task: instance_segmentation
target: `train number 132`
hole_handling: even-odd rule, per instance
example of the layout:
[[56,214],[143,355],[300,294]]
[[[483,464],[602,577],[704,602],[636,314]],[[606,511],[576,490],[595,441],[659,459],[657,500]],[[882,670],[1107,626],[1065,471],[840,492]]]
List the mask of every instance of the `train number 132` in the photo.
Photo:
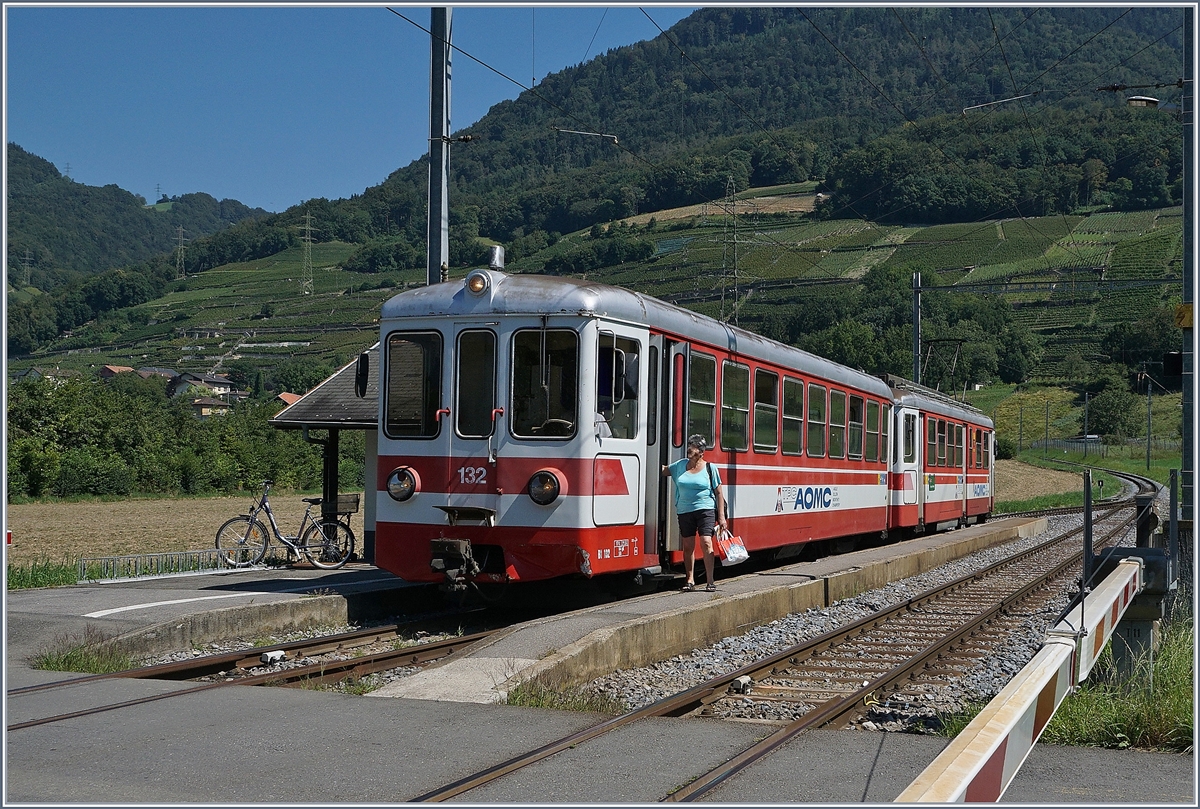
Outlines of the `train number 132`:
[[467,466],[458,468],[458,472],[460,479],[460,483],[472,485],[479,485],[487,483],[486,476],[487,471],[485,467],[477,467]]

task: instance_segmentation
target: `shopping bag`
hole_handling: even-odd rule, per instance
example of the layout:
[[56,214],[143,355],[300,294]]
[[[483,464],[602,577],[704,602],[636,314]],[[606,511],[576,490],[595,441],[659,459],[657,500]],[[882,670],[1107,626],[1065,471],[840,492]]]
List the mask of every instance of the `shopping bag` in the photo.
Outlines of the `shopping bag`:
[[717,539],[717,554],[721,561],[722,566],[732,566],[748,559],[748,553],[740,536],[733,536],[726,528]]

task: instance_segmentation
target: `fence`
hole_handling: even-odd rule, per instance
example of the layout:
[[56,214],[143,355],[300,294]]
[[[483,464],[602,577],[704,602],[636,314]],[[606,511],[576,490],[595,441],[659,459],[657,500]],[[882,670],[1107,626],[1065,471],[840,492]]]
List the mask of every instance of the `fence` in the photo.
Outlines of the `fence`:
[[[212,549],[107,557],[81,558],[78,563],[78,581],[91,581],[164,575],[220,569],[225,567],[217,550]],[[267,565],[285,564],[287,560],[287,549],[273,544],[268,550],[262,564]]]
[[[1099,439],[1050,439],[1033,441],[1027,446],[1031,449],[1046,449],[1108,457],[1144,457],[1146,446],[1146,439],[1127,439],[1122,442],[1111,441],[1105,442]],[[1151,439],[1151,452],[1182,452],[1182,439]]]

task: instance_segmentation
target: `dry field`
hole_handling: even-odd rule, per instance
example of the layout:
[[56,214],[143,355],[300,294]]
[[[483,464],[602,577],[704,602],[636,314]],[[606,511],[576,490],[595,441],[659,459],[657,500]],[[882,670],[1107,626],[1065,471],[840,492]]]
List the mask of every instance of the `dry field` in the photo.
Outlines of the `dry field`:
[[[36,561],[74,561],[81,557],[111,556],[211,548],[216,530],[227,518],[246,512],[252,500],[249,494],[232,497],[158,499],[143,499],[112,502],[40,503],[7,506],[8,526],[14,538],[6,556],[9,563],[24,566]],[[999,500],[1017,500],[1082,489],[1081,477],[1077,474],[1045,470],[1011,461],[997,462],[997,494]],[[280,493],[271,500],[283,531],[294,534],[304,509],[299,495]],[[362,511],[352,516],[351,527],[362,542]]]
[[[736,204],[736,212],[738,216],[760,213],[807,213],[814,210],[816,201],[816,193],[806,193],[739,199]],[[724,215],[726,206],[720,203],[701,203],[699,204],[637,215],[621,220],[628,224],[646,225],[652,217],[660,223],[668,221],[695,217]]]
[[[21,566],[37,561],[74,561],[81,557],[113,556],[213,548],[216,531],[225,520],[248,511],[253,498],[247,494],[229,497],[153,499],[140,499],[110,502],[38,503],[7,506],[8,527],[12,532],[12,545],[8,547],[7,562]],[[305,507],[300,499],[303,495],[272,492],[271,504],[282,531],[290,535],[297,532]],[[362,516],[361,509],[349,522],[361,546]]]

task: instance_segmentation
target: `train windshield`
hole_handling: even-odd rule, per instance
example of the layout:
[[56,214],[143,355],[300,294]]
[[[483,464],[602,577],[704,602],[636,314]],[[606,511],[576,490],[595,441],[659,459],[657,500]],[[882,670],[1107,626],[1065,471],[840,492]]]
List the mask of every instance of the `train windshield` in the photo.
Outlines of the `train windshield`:
[[436,332],[399,332],[388,335],[384,431],[391,438],[434,438],[439,432],[438,412],[441,408],[442,335]]
[[513,339],[512,393],[512,416],[510,428],[514,436],[524,438],[565,438],[575,435],[578,419],[578,335],[572,330],[531,329],[515,332]]

